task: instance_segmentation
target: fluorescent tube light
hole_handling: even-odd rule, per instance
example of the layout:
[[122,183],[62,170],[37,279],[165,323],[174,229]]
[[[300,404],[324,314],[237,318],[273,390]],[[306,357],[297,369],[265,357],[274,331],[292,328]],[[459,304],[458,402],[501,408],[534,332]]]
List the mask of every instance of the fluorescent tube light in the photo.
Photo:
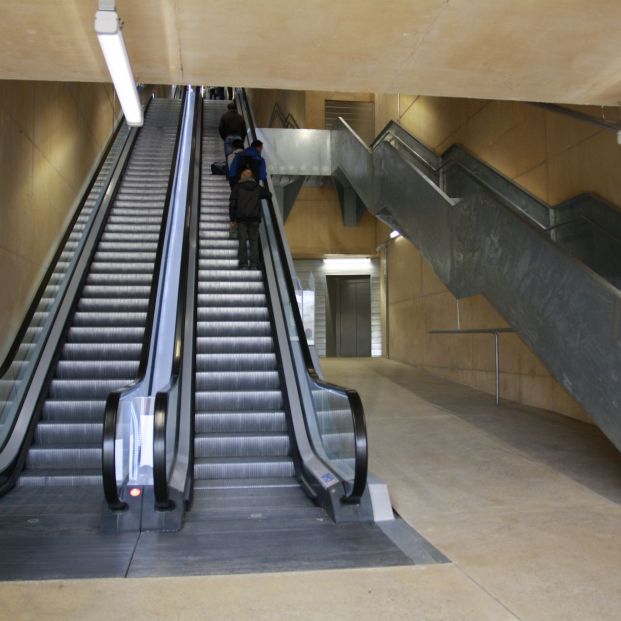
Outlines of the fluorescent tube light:
[[326,269],[356,270],[370,269],[371,265],[371,258],[327,258],[323,260]]
[[393,239],[394,239],[400,236],[401,235],[399,231],[395,230],[393,230],[390,234],[390,238]]
[[117,13],[113,10],[101,10],[96,12],[95,21],[95,28],[100,45],[127,123],[131,126],[143,126],[143,113],[122,33],[122,27]]

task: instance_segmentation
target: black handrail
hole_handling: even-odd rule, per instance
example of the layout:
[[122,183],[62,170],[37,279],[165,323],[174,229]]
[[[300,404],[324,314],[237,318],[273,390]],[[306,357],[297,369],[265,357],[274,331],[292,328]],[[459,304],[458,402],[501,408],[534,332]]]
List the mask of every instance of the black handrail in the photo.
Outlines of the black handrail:
[[[180,379],[181,363],[188,350],[194,358],[194,338],[188,344],[184,338],[188,309],[188,297],[186,293],[189,268],[189,259],[192,224],[198,216],[198,206],[200,199],[201,130],[202,122],[202,100],[196,87],[195,92],[195,103],[187,193],[183,243],[177,302],[177,311],[175,329],[175,342],[170,379],[166,387],[157,393],[155,400],[153,448],[153,474],[155,505],[158,510],[174,510],[174,503],[170,499],[167,468],[167,432],[169,409],[169,394]],[[191,318],[192,326],[195,305],[192,299]],[[181,407],[176,407],[177,419],[181,413]],[[191,377],[185,381],[193,381]],[[180,425],[177,420],[177,430]]]
[[10,347],[0,367],[0,377],[6,374],[13,362],[32,319],[39,305],[44,292],[47,287],[61,255],[88,198],[115,141],[124,123],[124,117],[122,117],[108,140],[101,154],[100,159],[61,239],[44,275]]
[[268,127],[272,127],[275,119],[277,116],[280,121],[283,128],[301,129],[296,119],[290,112],[285,115],[278,102],[275,102],[268,124]]
[[[277,224],[278,220],[272,198],[266,200],[269,209],[279,253],[283,263],[283,270],[288,295],[291,302],[291,307],[305,366],[308,374],[319,387],[341,393],[347,397],[352,414],[354,432],[355,452],[355,465],[354,482],[351,488],[342,499],[343,502],[355,504],[359,503],[366,487],[368,468],[368,439],[364,411],[361,400],[357,391],[324,381],[316,370],[306,336],[303,321],[297,304],[295,287],[290,270],[286,268],[286,252],[281,230]],[[251,132],[253,140],[257,139],[256,128],[247,97],[244,89],[240,89],[242,106],[245,107],[247,124]]]
[[104,416],[102,446],[102,479],[105,497],[110,509],[114,511],[119,511],[127,508],[127,504],[120,499],[119,492],[116,482],[116,432],[118,417],[118,411],[122,396],[144,380],[149,362],[153,327],[164,244],[168,220],[171,207],[172,187],[176,171],[181,129],[183,120],[186,91],[182,100],[168,181],[168,185],[164,203],[165,209],[159,235],[156,257],[151,283],[151,291],[143,342],[137,375],[133,382],[110,393],[107,397]]

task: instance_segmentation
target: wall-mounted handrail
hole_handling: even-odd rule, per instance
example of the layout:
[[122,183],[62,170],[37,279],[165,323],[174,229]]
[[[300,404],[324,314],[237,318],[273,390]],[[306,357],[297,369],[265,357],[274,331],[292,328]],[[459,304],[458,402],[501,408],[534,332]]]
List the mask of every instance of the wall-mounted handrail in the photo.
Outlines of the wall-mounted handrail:
[[109,507],[113,511],[125,510],[128,505],[120,499],[119,491],[116,478],[116,436],[120,405],[124,395],[144,380],[150,358],[153,327],[157,299],[158,287],[162,265],[162,254],[166,233],[167,225],[172,203],[172,189],[177,165],[184,106],[188,91],[184,91],[177,127],[166,195],[164,202],[165,208],[158,241],[155,263],[151,283],[151,294],[147,311],[147,317],[138,370],[133,382],[110,393],[107,398],[104,417],[102,443],[102,473],[104,494]]
[[500,405],[500,349],[499,338],[501,334],[508,333],[514,333],[515,329],[503,327],[504,328],[459,329],[432,330],[427,333],[432,334],[446,334],[462,335],[485,334],[489,334],[494,335],[495,345],[495,395],[496,405]]

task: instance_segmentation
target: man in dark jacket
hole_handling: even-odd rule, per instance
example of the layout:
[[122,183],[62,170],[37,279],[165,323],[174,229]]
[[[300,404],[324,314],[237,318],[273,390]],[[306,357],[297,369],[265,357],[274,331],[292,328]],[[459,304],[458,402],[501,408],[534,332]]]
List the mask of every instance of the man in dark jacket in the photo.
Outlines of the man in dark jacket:
[[246,127],[244,119],[237,111],[235,102],[228,103],[228,110],[221,118],[219,125],[219,133],[224,142],[225,161],[233,149],[232,145],[235,140],[243,140],[246,134]]
[[[241,173],[240,179],[233,188],[230,198],[229,211],[230,220],[237,223],[239,245],[238,254],[239,268],[244,269],[260,269],[260,262],[258,241],[261,216],[261,199],[268,198],[272,195],[266,187],[261,187],[256,181],[250,168],[246,168]],[[247,241],[250,246],[250,257],[248,258]]]
[[246,149],[235,157],[229,171],[229,178],[233,180],[239,179],[239,175],[242,170],[249,167],[253,171],[253,175],[256,180],[261,181],[265,184],[267,180],[266,166],[265,161],[261,155],[263,144],[260,140],[256,140],[251,143],[251,146]]

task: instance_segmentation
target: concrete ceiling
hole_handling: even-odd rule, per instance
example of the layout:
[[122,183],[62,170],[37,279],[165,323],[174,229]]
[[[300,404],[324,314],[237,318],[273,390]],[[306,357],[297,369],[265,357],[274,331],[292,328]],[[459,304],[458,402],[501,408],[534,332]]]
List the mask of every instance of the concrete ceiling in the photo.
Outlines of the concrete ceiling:
[[[117,0],[118,11],[125,22],[125,37],[137,80],[148,83],[232,84],[266,88],[382,92],[572,103],[615,105],[621,98],[621,55],[618,50],[621,27],[621,0],[323,0]],[[92,26],[97,0],[0,0],[0,79],[84,81],[109,81]]]

